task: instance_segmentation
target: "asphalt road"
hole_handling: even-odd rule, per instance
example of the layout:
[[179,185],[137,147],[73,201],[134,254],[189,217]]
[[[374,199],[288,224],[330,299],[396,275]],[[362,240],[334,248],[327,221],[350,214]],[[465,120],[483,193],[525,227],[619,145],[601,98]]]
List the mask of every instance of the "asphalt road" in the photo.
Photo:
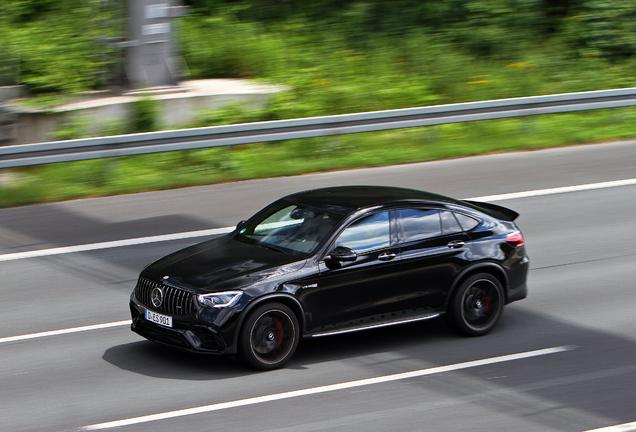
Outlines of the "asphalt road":
[[[636,254],[630,243],[636,236],[636,184],[497,201],[522,213],[517,222],[525,234],[531,261],[528,299],[508,305],[498,329],[483,338],[458,337],[440,319],[302,342],[293,360],[283,369],[259,374],[227,359],[175,352],[143,340],[119,322],[128,319],[128,298],[140,270],[147,262],[200,239],[185,239],[4,261],[8,254],[150,236],[232,226],[277,197],[298,190],[340,184],[380,184],[420,188],[462,198],[564,187],[636,178],[636,142],[622,142],[407,165],[264,180],[0,210],[0,432],[78,431],[113,426],[110,422],[200,407],[204,412],[180,411],[169,416],[142,418],[138,424],[125,423],[112,430],[160,432],[193,430],[272,431],[581,431],[636,422]],[[113,327],[20,340],[6,338],[104,323],[116,323]],[[554,353],[542,351],[512,358],[501,356],[559,347]],[[412,376],[394,375],[419,370]]]

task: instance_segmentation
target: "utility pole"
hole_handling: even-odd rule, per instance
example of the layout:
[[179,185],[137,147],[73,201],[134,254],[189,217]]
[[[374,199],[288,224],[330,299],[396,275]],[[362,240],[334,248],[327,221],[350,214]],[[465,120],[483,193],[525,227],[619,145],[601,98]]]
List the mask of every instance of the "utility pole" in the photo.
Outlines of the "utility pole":
[[116,42],[114,46],[126,49],[125,63],[124,68],[127,79],[132,87],[139,88],[173,86],[178,84],[180,62],[176,50],[175,35],[173,19],[186,14],[187,8],[178,4],[181,0],[127,0],[128,18],[128,34],[126,40]]

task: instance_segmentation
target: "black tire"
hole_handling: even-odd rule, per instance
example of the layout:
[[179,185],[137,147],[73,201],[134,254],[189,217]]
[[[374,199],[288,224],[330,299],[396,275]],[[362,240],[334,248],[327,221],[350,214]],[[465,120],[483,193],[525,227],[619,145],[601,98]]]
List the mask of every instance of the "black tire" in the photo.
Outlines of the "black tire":
[[238,353],[241,360],[248,365],[260,370],[272,370],[280,367],[292,357],[296,350],[299,339],[299,329],[297,317],[287,306],[279,303],[267,303],[253,310],[243,324],[238,341]]
[[462,282],[452,296],[447,313],[448,322],[456,331],[469,336],[481,336],[487,334],[495,327],[502,315],[505,299],[502,286],[498,279],[489,273],[479,273],[471,276]]

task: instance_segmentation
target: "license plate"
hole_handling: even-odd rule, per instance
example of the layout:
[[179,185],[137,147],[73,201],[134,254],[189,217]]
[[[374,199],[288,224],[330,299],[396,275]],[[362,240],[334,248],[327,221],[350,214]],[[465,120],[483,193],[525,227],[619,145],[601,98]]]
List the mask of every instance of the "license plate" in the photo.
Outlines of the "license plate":
[[172,327],[172,317],[170,316],[159,314],[155,312],[145,309],[145,317],[147,320],[166,327]]

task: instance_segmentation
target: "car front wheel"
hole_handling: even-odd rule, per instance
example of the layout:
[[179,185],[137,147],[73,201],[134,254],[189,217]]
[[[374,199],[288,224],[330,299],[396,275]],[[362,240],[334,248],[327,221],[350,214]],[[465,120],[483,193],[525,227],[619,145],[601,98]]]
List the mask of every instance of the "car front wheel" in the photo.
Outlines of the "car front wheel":
[[498,279],[491,274],[481,273],[470,277],[463,282],[452,296],[447,315],[449,324],[461,333],[471,336],[479,336],[487,334],[496,326],[503,312],[504,300],[503,289]]
[[239,347],[240,358],[247,364],[259,370],[271,370],[280,367],[292,357],[297,347],[299,339],[299,330],[298,321],[295,315],[287,306],[277,303],[270,303],[261,306],[252,311],[244,323],[240,334]]

